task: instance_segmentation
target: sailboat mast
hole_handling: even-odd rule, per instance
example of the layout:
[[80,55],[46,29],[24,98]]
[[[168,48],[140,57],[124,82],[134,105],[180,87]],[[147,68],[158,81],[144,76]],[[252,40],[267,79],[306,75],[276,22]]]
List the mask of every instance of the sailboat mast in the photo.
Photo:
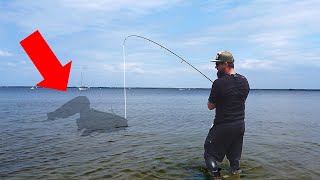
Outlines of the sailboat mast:
[[82,71],[81,74],[81,88],[83,85],[82,80],[83,82]]

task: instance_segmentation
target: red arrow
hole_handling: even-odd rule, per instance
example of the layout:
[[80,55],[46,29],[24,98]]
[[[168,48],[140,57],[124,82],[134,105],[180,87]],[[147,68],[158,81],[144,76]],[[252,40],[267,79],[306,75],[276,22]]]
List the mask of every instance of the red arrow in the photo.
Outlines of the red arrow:
[[66,91],[69,78],[70,71],[72,60],[63,67],[49,46],[41,35],[39,31],[37,30],[26,38],[20,42],[21,45],[38,70],[41,74],[44,80],[37,84],[37,86],[59,90]]

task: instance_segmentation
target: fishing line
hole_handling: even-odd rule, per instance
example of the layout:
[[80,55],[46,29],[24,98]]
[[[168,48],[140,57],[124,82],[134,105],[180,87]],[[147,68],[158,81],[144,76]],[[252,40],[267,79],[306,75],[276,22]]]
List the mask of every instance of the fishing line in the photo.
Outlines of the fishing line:
[[141,38],[150,42],[157,45],[166,50],[177,57],[182,60],[181,63],[184,62],[188,64],[190,66],[197,71],[211,82],[213,83],[213,81],[200,71],[184,59],[169,49],[162,45],[152,40],[142,36],[136,35],[130,35],[126,37],[123,42],[123,52],[124,68],[124,89],[125,105],[125,120],[126,118],[126,101],[126,83],[125,78],[126,72],[125,74],[126,69],[125,64],[125,44],[126,40],[130,37],[136,37]]

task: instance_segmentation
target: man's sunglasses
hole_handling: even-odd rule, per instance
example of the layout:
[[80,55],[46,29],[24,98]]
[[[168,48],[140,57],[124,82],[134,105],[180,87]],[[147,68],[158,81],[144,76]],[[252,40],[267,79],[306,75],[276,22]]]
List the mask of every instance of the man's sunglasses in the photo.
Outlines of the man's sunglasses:
[[220,64],[224,64],[226,62],[216,62],[216,66],[217,68]]

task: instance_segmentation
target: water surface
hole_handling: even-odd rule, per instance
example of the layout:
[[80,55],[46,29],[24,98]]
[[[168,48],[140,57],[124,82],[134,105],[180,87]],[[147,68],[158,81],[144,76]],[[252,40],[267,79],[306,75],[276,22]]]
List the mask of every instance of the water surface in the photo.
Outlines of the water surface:
[[[33,90],[26,88],[0,88],[0,132],[1,136],[0,151],[0,179],[210,179],[205,167],[203,157],[203,144],[214,116],[214,111],[207,110],[206,104],[209,93],[208,89],[193,89],[189,90],[169,89],[127,89],[127,118],[129,127],[122,130],[109,132],[95,132],[84,135],[78,129],[76,121],[79,117],[79,113],[69,117],[55,120],[47,120],[47,113],[54,111],[68,101],[79,96],[86,96],[90,101],[91,108],[104,112],[112,113],[124,117],[124,97],[122,89],[105,89],[93,88],[88,91],[80,91],[71,88],[66,92],[60,92],[40,88]],[[226,179],[320,179],[320,133],[319,112],[320,91],[259,90],[252,90],[249,95],[246,108],[246,130],[241,164],[243,171],[241,177],[232,176]],[[228,165],[226,160],[221,166],[226,169]]]

